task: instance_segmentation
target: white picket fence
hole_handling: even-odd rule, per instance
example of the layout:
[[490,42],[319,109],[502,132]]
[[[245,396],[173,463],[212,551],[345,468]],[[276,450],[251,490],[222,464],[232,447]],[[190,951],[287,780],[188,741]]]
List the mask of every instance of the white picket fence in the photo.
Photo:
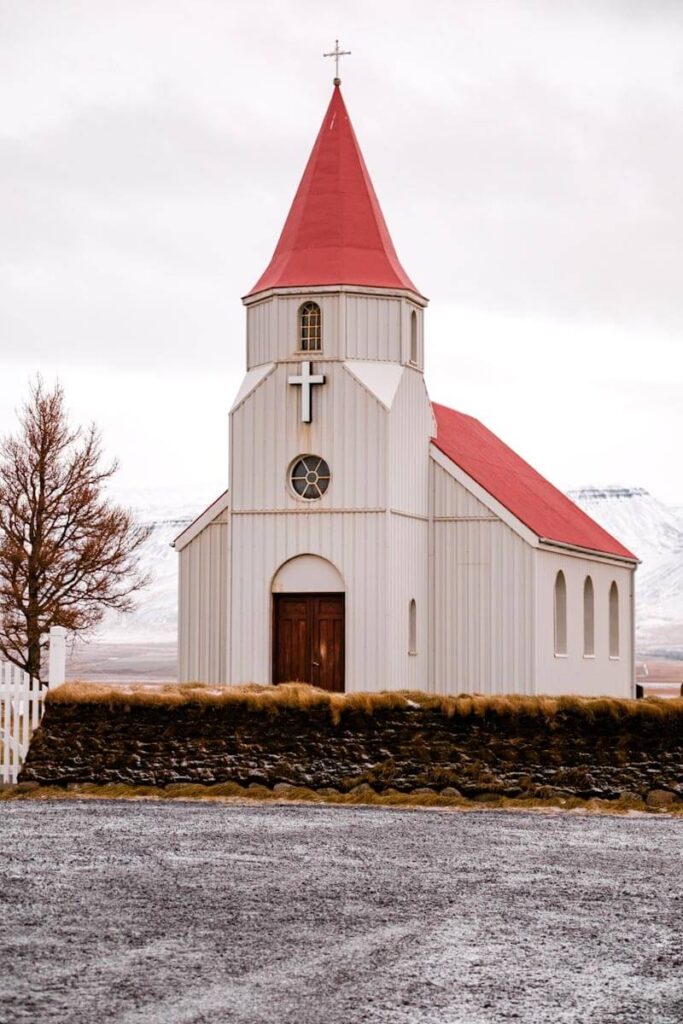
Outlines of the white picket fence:
[[16,783],[19,771],[27,753],[32,733],[39,724],[43,714],[45,697],[48,691],[64,682],[66,649],[64,628],[54,627],[50,630],[48,688],[42,687],[38,680],[29,678],[28,674],[9,662],[0,661],[0,783]]

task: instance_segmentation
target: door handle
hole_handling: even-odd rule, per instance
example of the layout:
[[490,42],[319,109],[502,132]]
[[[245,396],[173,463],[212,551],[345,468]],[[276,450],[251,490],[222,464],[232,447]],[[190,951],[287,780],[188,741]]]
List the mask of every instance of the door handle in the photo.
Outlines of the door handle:
[[312,661],[312,665],[315,667],[320,667],[320,665],[318,662],[314,661]]

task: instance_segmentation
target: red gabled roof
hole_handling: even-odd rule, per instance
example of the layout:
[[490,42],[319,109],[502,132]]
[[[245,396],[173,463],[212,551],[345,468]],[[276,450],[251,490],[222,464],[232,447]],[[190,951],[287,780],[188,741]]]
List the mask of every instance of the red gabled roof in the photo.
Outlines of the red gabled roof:
[[476,419],[433,402],[438,434],[432,443],[540,538],[636,561],[635,556]]
[[398,260],[339,87],[335,86],[331,100],[271,262],[249,295],[271,288],[332,285],[352,285],[409,290],[419,294]]

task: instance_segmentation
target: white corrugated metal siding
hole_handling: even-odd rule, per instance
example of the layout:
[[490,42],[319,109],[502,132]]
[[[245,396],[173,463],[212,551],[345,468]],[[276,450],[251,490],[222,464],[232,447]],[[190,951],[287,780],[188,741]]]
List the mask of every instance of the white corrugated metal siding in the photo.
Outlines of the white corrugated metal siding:
[[325,374],[326,383],[313,388],[313,423],[301,423],[300,388],[287,383],[287,378],[296,372],[296,366],[281,363],[231,416],[231,490],[233,511],[255,510],[264,513],[286,509],[307,513],[312,506],[293,495],[288,484],[288,468],[297,456],[309,453],[321,456],[329,463],[332,477],[328,491],[315,509],[379,508],[386,505],[386,468],[387,411],[339,364],[320,359],[314,362],[315,372]]
[[[634,667],[631,615],[633,597],[634,569],[602,560],[540,549],[536,553],[537,635],[536,667],[537,693],[553,694],[607,695],[627,697],[633,696]],[[567,655],[563,657],[555,655],[554,604],[555,579],[560,568],[565,575],[567,599]],[[586,575],[591,575],[594,591],[594,657],[583,656],[583,592]],[[619,592],[619,658],[609,658],[609,591],[612,581],[616,581]]]
[[267,362],[290,361],[303,357],[298,351],[298,310],[305,301],[316,301],[321,308],[323,353],[328,360],[358,359],[377,360],[408,364],[410,356],[410,312],[415,309],[418,326],[418,369],[423,368],[423,308],[403,297],[367,294],[342,291],[335,293],[278,294],[247,306],[247,369]]
[[279,514],[237,514],[232,516],[232,606],[234,610],[231,647],[231,683],[271,681],[272,582],[277,570],[290,558],[305,553],[317,555],[330,561],[343,578],[346,588],[346,689],[380,689],[386,674],[386,646],[384,624],[384,589],[386,549],[386,517],[384,513],[309,513],[299,511]]
[[432,647],[431,688],[437,692],[533,693],[533,598],[534,576],[533,549],[436,463],[431,461],[432,484],[431,597],[431,629]]
[[391,361],[398,363],[402,362],[401,343],[401,324],[402,300],[349,294],[346,298],[346,314],[345,318],[346,330],[345,358]]
[[179,552],[179,680],[224,683],[227,679],[228,582],[229,578],[229,512],[223,511]]
[[305,301],[314,301],[321,307],[323,343],[323,351],[329,360],[341,358],[339,317],[342,311],[343,295],[308,293],[304,295],[277,295],[250,306],[247,310],[247,369],[264,363],[306,358],[308,354],[298,353],[298,310]]
[[[385,681],[382,689],[427,689],[429,673],[429,628],[428,547],[429,524],[427,520],[393,513],[388,518],[388,536],[387,583],[384,600],[384,613],[386,617],[386,640],[387,660]],[[416,601],[416,645],[414,654],[409,649],[409,608],[411,600]]]
[[[286,381],[295,370],[291,362],[279,364],[231,415],[231,465],[232,525],[231,606],[234,610],[231,634],[231,682],[268,681],[271,677],[271,583],[283,561],[306,552],[326,558],[338,569],[346,584],[346,688],[361,689],[426,685],[428,655],[427,632],[428,457],[431,409],[420,373],[405,369],[390,409],[338,361],[339,356],[401,362],[404,299],[389,297],[343,295],[319,297],[321,302],[342,303],[346,342],[343,353],[327,332],[336,319],[323,306],[323,346],[320,355],[311,354],[316,373],[325,373],[326,383],[313,389],[313,423],[301,423],[300,390]],[[324,497],[312,505],[291,494],[287,471],[295,457],[308,453],[321,455],[330,465],[331,483]],[[277,299],[289,324],[287,333],[278,328],[278,351],[260,349],[259,359],[291,358],[296,341],[296,313],[303,297]],[[410,598],[418,604],[418,634],[422,639],[419,655],[408,656],[407,619]]]

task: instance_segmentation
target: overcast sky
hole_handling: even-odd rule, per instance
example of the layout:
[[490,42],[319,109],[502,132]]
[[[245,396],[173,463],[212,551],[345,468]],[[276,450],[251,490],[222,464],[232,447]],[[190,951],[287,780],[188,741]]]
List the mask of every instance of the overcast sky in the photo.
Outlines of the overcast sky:
[[75,419],[99,423],[109,452],[120,457],[119,491],[127,497],[183,495],[202,504],[223,489],[227,475],[227,412],[244,369],[244,311],[240,302],[269,261],[330,96],[333,66],[320,55],[338,38],[351,53],[341,68],[345,98],[401,261],[431,303],[426,318],[426,376],[432,398],[477,416],[560,487],[613,482],[643,485],[666,502],[683,504],[683,2],[679,0],[453,0],[449,2],[278,0],[83,0],[0,0],[0,434],[10,429],[30,374],[62,379]]

